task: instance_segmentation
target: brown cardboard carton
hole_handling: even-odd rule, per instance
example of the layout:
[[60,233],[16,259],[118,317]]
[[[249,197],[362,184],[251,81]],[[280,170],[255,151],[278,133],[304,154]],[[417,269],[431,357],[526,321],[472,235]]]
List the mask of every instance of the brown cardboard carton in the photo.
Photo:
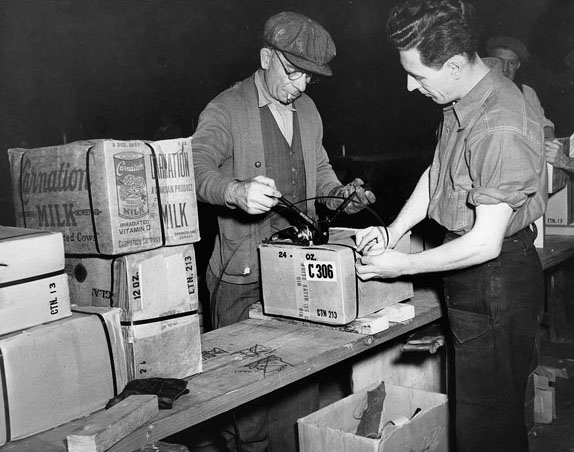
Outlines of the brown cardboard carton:
[[62,234],[23,228],[0,226],[0,335],[5,334],[63,318],[71,316],[67,276],[63,274],[64,262],[64,254]]
[[[259,245],[264,313],[307,320],[334,325],[343,325],[413,296],[413,288],[411,280],[379,280],[361,281],[355,274],[356,255],[352,238],[353,230],[346,231],[333,231],[332,238],[328,244],[317,246],[300,246],[289,244],[271,243]],[[394,248],[402,252],[410,252],[410,236],[406,235]]]
[[122,322],[122,332],[124,337],[128,367],[128,379],[157,377],[172,378],[183,378],[193,375],[202,371],[201,344],[199,315],[194,311],[169,316],[131,322]]
[[113,258],[66,256],[66,270],[70,276],[70,289],[72,301],[80,305],[113,306],[122,308],[122,329],[126,351],[129,379],[157,377],[183,378],[202,371],[199,321],[197,313],[198,305],[196,264],[193,244],[189,244],[135,253]]
[[[389,384],[385,384],[386,395],[381,420],[381,426],[390,421],[407,420],[404,424],[390,428],[382,438],[374,439],[356,435],[356,431],[367,402],[367,390],[353,394],[310,415],[298,420],[299,442],[301,452],[360,452],[409,451],[448,452],[448,412],[446,395]],[[418,408],[420,412],[413,416]]]
[[151,144],[141,141],[127,141],[107,140],[77,142],[59,146],[31,149],[9,149],[9,155],[12,179],[12,189],[17,225],[63,232],[66,254],[93,254],[116,255],[157,248],[163,245],[179,245],[199,240],[191,147],[191,139],[176,139]]
[[70,279],[70,294],[73,303],[82,306],[112,306],[122,308],[122,321],[132,321],[189,311],[194,311],[198,309],[197,271],[195,253],[193,244],[162,248],[110,258],[102,257],[84,257],[67,255],[65,261],[65,269]]
[[0,337],[0,386],[0,444],[32,435],[89,414],[104,407],[107,401],[123,390],[128,380],[120,324],[120,310],[116,308],[83,308],[81,312],[74,311],[71,317]]

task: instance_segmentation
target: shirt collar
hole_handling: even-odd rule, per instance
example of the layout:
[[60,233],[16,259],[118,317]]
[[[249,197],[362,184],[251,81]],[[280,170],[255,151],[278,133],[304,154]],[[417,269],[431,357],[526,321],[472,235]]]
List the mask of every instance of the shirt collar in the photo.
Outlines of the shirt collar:
[[268,91],[263,79],[264,75],[264,71],[262,69],[258,69],[254,75],[254,79],[257,90],[258,96],[258,105],[260,108],[271,104],[275,107],[280,110],[295,111],[293,104],[286,105],[278,101],[272,97]]
[[453,109],[456,117],[459,123],[459,127],[463,129],[467,126],[478,110],[482,107],[486,100],[494,89],[500,82],[502,76],[496,73],[496,71],[490,70],[464,97],[454,104],[445,108],[445,110]]

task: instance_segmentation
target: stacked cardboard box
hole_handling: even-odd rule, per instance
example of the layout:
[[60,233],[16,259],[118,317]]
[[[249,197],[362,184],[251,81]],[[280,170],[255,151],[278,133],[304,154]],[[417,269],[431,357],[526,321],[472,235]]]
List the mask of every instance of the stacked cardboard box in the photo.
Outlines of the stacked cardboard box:
[[111,258],[67,256],[66,270],[70,277],[70,289],[72,301],[78,305],[115,306],[122,309],[122,323],[129,379],[156,377],[183,378],[202,371],[199,319],[198,315],[197,276],[194,248],[191,244],[173,247],[163,247],[158,249]]
[[120,325],[120,308],[96,308],[90,307],[76,310],[69,317],[16,332],[0,336],[0,405],[0,445],[41,432],[89,414],[104,407],[109,399],[121,392],[127,383],[127,372]]
[[12,227],[0,226],[0,335],[20,330],[67,317],[71,315],[67,276],[64,273],[64,252],[62,234],[38,230]]
[[57,231],[63,233],[66,256],[66,271],[70,277],[72,302],[78,305],[117,307],[122,308],[122,329],[125,340],[129,379],[156,377],[182,378],[201,371],[199,320],[197,313],[197,280],[193,243],[200,240],[191,143],[191,137],[156,142],[107,140],[85,141],[45,148],[9,150],[16,218],[19,224]]
[[9,156],[12,179],[12,187],[17,225],[63,232],[66,253],[115,255],[143,251],[167,245],[180,245],[199,241],[199,233],[190,138],[155,142],[106,140],[77,142],[60,146],[31,149],[9,149]]
[[[566,171],[549,166],[549,186],[548,191],[549,195],[547,208],[545,216],[545,233],[551,235],[574,235],[574,180]],[[574,158],[574,134],[573,136],[555,139],[561,144],[564,154],[570,158]]]
[[82,312],[71,312],[68,278],[64,271],[64,246],[61,232],[1,226],[0,231],[0,445],[55,427],[104,407],[107,401],[122,391],[128,380],[120,326],[120,310],[107,308],[87,308]]

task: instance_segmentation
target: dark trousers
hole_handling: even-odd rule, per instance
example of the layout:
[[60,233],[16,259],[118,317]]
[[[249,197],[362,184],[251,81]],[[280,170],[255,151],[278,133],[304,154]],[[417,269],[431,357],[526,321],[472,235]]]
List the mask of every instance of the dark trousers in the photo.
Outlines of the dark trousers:
[[447,273],[444,277],[445,298],[454,347],[455,383],[455,433],[458,452],[528,452],[528,434],[525,421],[525,395],[528,377],[537,365],[538,357],[537,335],[544,297],[544,283],[542,267],[533,243],[534,235],[529,229],[525,229],[505,240],[499,257],[480,265]]
[[[234,410],[220,430],[229,452],[293,452],[297,450],[297,438],[296,423],[297,419],[317,410],[319,406],[319,393],[318,378],[311,376],[302,381],[288,386],[265,397],[257,399]],[[249,318],[249,307],[262,299],[259,283],[246,284],[242,285],[226,283],[215,276],[211,271],[207,268],[206,281],[210,296],[211,317],[214,328],[220,328]]]

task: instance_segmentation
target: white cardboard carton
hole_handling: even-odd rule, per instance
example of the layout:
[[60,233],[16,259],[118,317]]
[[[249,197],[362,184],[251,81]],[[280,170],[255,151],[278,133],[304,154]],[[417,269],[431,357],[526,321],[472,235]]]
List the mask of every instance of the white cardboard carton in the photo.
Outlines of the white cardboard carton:
[[63,232],[66,253],[116,255],[157,248],[163,245],[179,245],[199,241],[199,233],[190,138],[157,142],[104,140],[77,142],[59,146],[31,149],[9,149],[9,154],[12,182],[12,189],[17,225]]
[[120,310],[116,308],[83,308],[81,312],[74,311],[71,317],[0,337],[0,408],[0,444],[32,435],[89,414],[104,407],[108,400],[122,391],[127,382],[127,372],[120,325]]
[[[413,286],[411,281],[406,279],[361,281],[355,274],[356,255],[353,240],[350,232],[345,235],[332,234],[334,242],[318,246],[299,246],[290,244],[270,243],[260,245],[259,249],[264,313],[335,325],[343,325],[395,303],[405,300],[413,296]],[[405,235],[394,249],[406,253],[410,253],[410,235]]]
[[67,276],[63,274],[64,264],[64,252],[62,234],[32,229],[0,226],[0,335],[71,316]]
[[[353,394],[310,415],[298,420],[300,452],[382,452],[389,451],[448,452],[448,411],[446,395],[400,386],[385,384],[386,395],[382,415],[382,426],[389,421],[407,418],[408,422],[392,428],[383,438],[373,439],[359,436],[355,434],[367,402],[367,390]],[[412,417],[417,409],[421,411]]]

